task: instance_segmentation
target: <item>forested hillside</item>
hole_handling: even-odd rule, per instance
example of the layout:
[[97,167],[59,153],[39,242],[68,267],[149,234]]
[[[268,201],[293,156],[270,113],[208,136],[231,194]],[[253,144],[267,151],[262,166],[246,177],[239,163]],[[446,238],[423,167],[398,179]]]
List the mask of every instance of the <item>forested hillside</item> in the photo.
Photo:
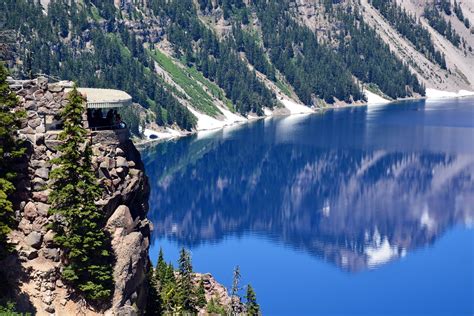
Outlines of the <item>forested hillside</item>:
[[[264,110],[281,106],[279,100],[284,97],[312,106],[330,106],[334,104],[365,102],[364,88],[375,87],[385,96],[393,99],[424,95],[427,79],[416,75],[417,65],[395,52],[378,30],[366,18],[366,7],[358,1],[305,0],[297,3],[292,0],[257,0],[253,1],[233,0],[156,0],[115,2],[111,0],[54,0],[41,2],[25,0],[0,0],[0,21],[3,31],[13,35],[9,44],[13,54],[8,58],[15,77],[30,77],[42,74],[77,82],[81,86],[118,88],[131,94],[135,102],[153,112],[153,121],[160,126],[176,126],[188,130],[196,128],[197,120],[196,113],[202,113],[220,120],[228,110],[245,116],[249,114],[264,115]],[[418,52],[447,72],[451,71],[444,53],[435,47],[433,37],[420,19],[392,1],[369,0],[369,4],[382,15],[398,34],[407,39]],[[443,8],[469,29],[470,22],[462,9],[462,3],[452,3],[447,7],[445,1],[440,4],[430,4],[425,7],[424,15],[428,23],[457,47],[466,46],[466,40],[455,31],[449,20],[445,22]],[[315,12],[311,15],[306,12],[309,7]]]

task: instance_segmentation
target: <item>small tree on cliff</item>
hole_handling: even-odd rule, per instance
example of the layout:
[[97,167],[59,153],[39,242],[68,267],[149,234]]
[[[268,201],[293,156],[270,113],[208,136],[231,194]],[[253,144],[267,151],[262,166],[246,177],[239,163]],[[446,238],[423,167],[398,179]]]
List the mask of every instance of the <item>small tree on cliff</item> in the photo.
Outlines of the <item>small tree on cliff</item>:
[[10,230],[13,223],[13,206],[9,196],[16,190],[12,182],[16,175],[12,166],[13,161],[24,154],[25,149],[17,138],[17,132],[20,125],[20,120],[24,115],[24,111],[18,111],[19,102],[15,94],[10,89],[6,79],[9,72],[0,61],[0,259],[8,252],[9,248],[7,244],[7,235]]
[[250,316],[257,316],[261,315],[260,308],[259,304],[257,302],[256,295],[250,283],[247,287],[246,300],[247,315]]
[[205,292],[204,281],[202,277],[198,285],[198,287],[196,293],[196,306],[200,308],[202,308],[206,306],[207,304],[206,295],[205,297]]
[[58,137],[63,143],[59,146],[60,156],[52,161],[57,167],[51,173],[50,177],[53,181],[51,188],[50,201],[52,205],[51,213],[55,215],[55,221],[53,227],[56,233],[55,242],[63,249],[63,261],[65,265],[63,272],[63,278],[78,290],[91,303],[96,304],[103,303],[111,297],[113,286],[110,239],[104,230],[105,222],[104,215],[93,202],[101,197],[101,193],[91,166],[92,151],[86,139],[87,132],[82,123],[85,100],[75,87],[68,95],[68,103],[60,114],[65,127]]
[[183,248],[180,253],[179,264],[178,294],[178,299],[180,308],[182,312],[195,312],[194,291],[192,280],[192,275],[193,271],[190,254],[187,250]]

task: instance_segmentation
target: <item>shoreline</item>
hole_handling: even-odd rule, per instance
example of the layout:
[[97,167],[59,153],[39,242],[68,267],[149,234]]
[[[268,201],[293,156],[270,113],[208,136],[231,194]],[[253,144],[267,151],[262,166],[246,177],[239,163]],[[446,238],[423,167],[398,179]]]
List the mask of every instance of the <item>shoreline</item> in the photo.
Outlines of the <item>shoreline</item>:
[[[265,115],[259,117],[249,115],[247,118],[229,123],[225,123],[221,126],[207,129],[195,130],[190,132],[178,131],[167,127],[166,130],[172,130],[165,136],[157,139],[143,138],[139,138],[135,137],[131,138],[132,142],[139,151],[143,150],[151,146],[159,144],[164,142],[177,140],[186,137],[197,135],[200,133],[205,133],[217,131],[230,127],[234,127],[254,122],[259,120],[276,117],[284,117],[300,115],[306,115],[319,114],[325,111],[330,110],[358,107],[379,106],[399,103],[407,101],[424,100],[446,100],[453,99],[474,97],[474,92],[463,90],[461,90],[457,93],[432,89],[426,89],[430,91],[431,96],[415,97],[410,97],[393,100],[384,99],[377,95],[381,100],[377,100],[380,102],[372,102],[368,101],[360,104],[347,104],[322,108],[307,107],[308,111],[297,112],[293,112],[284,105],[284,109],[288,110],[291,113],[283,113],[280,111],[275,114],[273,113],[279,109],[273,111],[265,107]],[[157,135],[166,133],[155,131],[151,132]],[[297,106],[305,106],[306,105],[297,104]]]

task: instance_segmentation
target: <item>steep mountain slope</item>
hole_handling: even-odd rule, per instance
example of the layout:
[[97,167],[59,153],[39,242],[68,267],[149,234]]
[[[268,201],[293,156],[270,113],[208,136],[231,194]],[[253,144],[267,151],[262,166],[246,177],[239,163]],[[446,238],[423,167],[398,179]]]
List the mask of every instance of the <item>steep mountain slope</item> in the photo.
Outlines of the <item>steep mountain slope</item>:
[[[427,87],[447,91],[457,91],[461,89],[474,90],[474,55],[472,49],[474,46],[474,32],[457,18],[454,13],[448,16],[445,12],[441,12],[443,19],[451,23],[455,32],[460,35],[463,45],[455,46],[449,40],[434,29],[429,23],[424,16],[424,12],[425,8],[434,6],[434,1],[424,1],[406,0],[397,2],[400,8],[416,18],[420,22],[416,23],[429,32],[435,50],[441,52],[445,59],[447,70],[427,58],[421,52],[417,51],[414,45],[407,38],[403,36],[384,18],[382,14],[370,4],[374,1],[362,0],[361,3],[364,9],[364,17],[369,24],[373,27],[396,54],[410,65],[411,70],[417,74],[420,79]],[[459,4],[464,12],[473,12],[469,1],[459,1]],[[435,6],[438,11],[440,9]],[[454,2],[450,4],[453,6]]]
[[261,116],[273,110],[282,113],[293,112],[296,103],[317,107],[366,102],[365,89],[391,99],[425,96],[425,87],[451,91],[474,90],[473,51],[474,41],[469,20],[474,20],[474,9],[468,1],[439,1],[321,0],[253,0],[148,0],[144,1],[42,0],[40,4],[25,0],[0,0],[2,29],[15,33],[17,45],[10,43],[16,60],[9,60],[18,77],[27,77],[40,73],[77,81],[80,85],[118,88],[129,92],[137,103],[148,109],[147,126],[165,126],[190,130],[221,126],[228,123],[244,120],[246,116]]

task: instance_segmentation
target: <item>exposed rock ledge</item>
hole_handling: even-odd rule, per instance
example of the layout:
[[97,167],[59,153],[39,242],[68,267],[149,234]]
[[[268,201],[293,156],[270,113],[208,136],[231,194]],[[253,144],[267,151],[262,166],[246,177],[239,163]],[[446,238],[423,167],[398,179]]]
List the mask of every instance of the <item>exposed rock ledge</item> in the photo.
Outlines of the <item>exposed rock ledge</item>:
[[[18,228],[11,233],[10,238],[17,250],[17,256],[11,256],[1,263],[1,267],[12,281],[20,279],[17,290],[19,309],[42,315],[54,314],[61,315],[85,314],[92,315],[98,313],[89,309],[70,292],[60,279],[61,266],[61,252],[53,243],[54,233],[46,227],[50,222],[47,186],[52,159],[58,155],[56,150],[58,130],[48,130],[61,109],[67,102],[64,90],[60,85],[49,84],[47,79],[39,78],[34,80],[22,81],[10,81],[11,87],[19,96],[22,106],[27,112],[27,117],[20,131],[20,137],[27,141],[28,153],[24,163],[16,166],[19,174],[18,185],[19,190],[15,198],[16,215],[19,222]],[[147,219],[149,187],[139,153],[128,138],[124,141],[123,135],[103,134],[98,132],[90,136],[93,142],[93,165],[104,193],[98,204],[108,218],[107,227],[113,238],[112,243],[116,258],[114,270],[115,289],[112,306],[105,314],[111,315],[129,315],[143,309],[146,299],[145,277],[150,265],[148,257],[150,226]]]

